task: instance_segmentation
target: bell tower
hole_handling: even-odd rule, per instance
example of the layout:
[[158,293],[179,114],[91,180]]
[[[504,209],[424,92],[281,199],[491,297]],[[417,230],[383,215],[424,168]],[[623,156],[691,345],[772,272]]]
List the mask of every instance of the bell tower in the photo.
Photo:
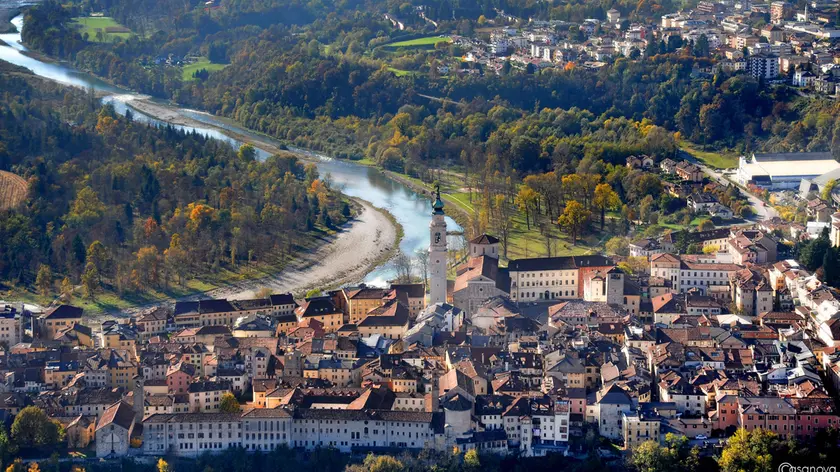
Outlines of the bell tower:
[[433,203],[432,219],[430,226],[429,262],[430,282],[430,304],[441,303],[446,303],[446,298],[447,254],[446,225],[444,210],[444,204],[441,198],[439,185],[436,185],[436,197]]

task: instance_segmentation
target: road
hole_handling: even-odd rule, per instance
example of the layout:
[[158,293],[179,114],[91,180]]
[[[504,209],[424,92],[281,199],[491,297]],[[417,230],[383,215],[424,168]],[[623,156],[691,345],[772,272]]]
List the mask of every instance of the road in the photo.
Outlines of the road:
[[[742,188],[742,192],[750,202],[754,212],[754,216],[750,219],[756,221],[761,221],[779,216],[778,212],[771,206],[765,206],[763,201],[757,197]],[[680,153],[683,158],[697,165],[707,175],[713,180],[722,185],[737,184],[726,177],[722,172],[714,170],[696,159],[689,153],[681,149]]]

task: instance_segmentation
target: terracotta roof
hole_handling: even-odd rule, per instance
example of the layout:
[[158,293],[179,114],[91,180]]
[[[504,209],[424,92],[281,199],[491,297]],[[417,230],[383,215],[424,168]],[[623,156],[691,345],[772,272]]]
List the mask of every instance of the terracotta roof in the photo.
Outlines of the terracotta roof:
[[122,401],[120,401],[107,408],[101,417],[97,427],[97,431],[113,423],[129,431],[134,423],[135,413],[132,407],[128,404]]
[[488,256],[471,257],[468,262],[461,266],[457,270],[457,276],[455,281],[454,290],[456,292],[466,288],[470,281],[479,277],[484,277],[495,282],[498,272],[498,260]]

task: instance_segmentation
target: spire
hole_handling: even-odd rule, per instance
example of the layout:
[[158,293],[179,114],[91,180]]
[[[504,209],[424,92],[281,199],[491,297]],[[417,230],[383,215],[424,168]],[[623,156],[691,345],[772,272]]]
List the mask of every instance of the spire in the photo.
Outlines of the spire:
[[439,183],[435,185],[436,198],[433,204],[433,214],[444,214],[443,207],[444,209],[444,204],[441,198],[440,191],[440,187]]

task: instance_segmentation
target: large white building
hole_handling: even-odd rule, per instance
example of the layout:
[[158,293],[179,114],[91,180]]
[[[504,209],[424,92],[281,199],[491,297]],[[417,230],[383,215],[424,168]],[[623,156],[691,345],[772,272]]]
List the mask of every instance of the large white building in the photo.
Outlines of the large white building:
[[714,295],[728,293],[730,277],[743,267],[736,264],[728,263],[713,263],[713,256],[702,257],[694,256],[680,256],[664,253],[651,256],[650,269],[651,276],[660,277],[670,281],[673,292],[684,293],[690,289],[696,289],[702,294]]
[[614,262],[605,256],[595,255],[588,256],[570,256],[513,260],[509,262],[508,268],[510,279],[510,291],[511,299],[517,302],[526,302],[542,300],[568,300],[584,298],[584,284],[586,280],[599,273],[604,273],[614,267]]
[[143,446],[145,454],[158,456],[169,454],[177,456],[194,457],[206,451],[219,452],[231,447],[241,447],[250,451],[271,451],[282,445],[300,448],[334,447],[343,452],[351,452],[353,447],[394,447],[417,450],[434,447],[435,439],[441,436],[443,423],[440,413],[382,410],[297,409],[292,411],[279,409],[255,409],[243,414],[207,413],[157,414],[144,419]]
[[811,180],[827,172],[840,168],[840,164],[835,160],[830,152],[809,152],[807,153],[767,153],[761,154],[755,153],[750,156],[741,156],[739,160],[739,166],[737,178],[739,183],[743,185],[752,184],[772,190],[797,189],[803,179]]

